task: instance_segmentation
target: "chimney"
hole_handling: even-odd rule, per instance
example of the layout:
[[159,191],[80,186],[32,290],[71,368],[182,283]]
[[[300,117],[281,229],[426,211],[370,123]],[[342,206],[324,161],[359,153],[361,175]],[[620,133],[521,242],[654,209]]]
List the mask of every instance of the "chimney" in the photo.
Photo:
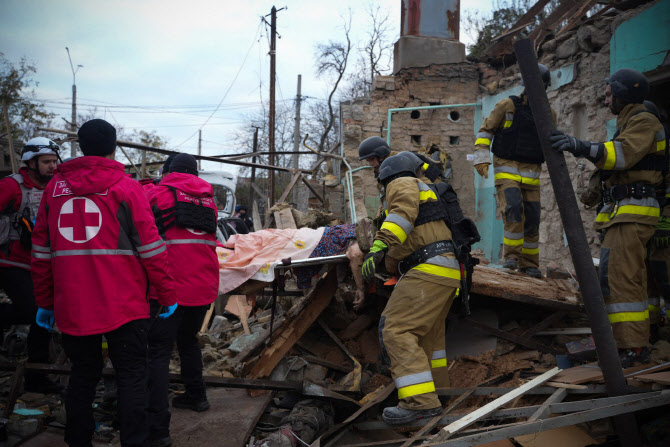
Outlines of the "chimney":
[[401,36],[394,46],[394,74],[404,68],[421,67],[426,67],[433,64],[447,64],[465,62],[465,45],[459,41],[460,13],[460,0],[401,0]]

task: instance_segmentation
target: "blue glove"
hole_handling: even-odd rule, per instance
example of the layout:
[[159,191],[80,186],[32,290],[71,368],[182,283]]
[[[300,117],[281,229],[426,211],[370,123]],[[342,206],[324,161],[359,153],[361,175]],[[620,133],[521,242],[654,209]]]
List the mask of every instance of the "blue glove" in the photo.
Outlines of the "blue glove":
[[162,319],[166,319],[170,317],[175,311],[178,306],[178,304],[176,303],[166,308],[166,312],[159,314],[158,317]]
[[51,332],[54,324],[54,314],[53,310],[49,310],[41,308],[38,308],[36,319],[36,323],[41,327]]

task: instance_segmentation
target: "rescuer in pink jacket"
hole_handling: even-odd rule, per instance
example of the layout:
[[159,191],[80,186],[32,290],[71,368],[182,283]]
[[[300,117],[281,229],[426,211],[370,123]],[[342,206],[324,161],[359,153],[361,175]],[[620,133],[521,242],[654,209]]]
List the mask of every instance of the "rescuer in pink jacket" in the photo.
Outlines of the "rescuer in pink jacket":
[[122,446],[145,446],[148,436],[146,411],[147,337],[149,322],[149,281],[153,285],[159,302],[168,309],[160,316],[167,318],[177,308],[174,281],[169,272],[166,245],[159,235],[148,203],[140,185],[125,175],[124,165],[113,160],[116,146],[116,130],[104,120],[95,119],[84,124],[78,132],[80,147],[85,156],[62,163],[45,189],[32,239],[32,270],[36,303],[38,307],[37,323],[50,330],[55,321],[63,336],[63,346],[73,366],[66,397],[67,422],[64,440],[71,446],[90,446],[95,424],[91,413],[96,386],[101,376],[102,360],[101,344],[103,334],[107,341],[118,384],[118,411]]
[[[157,185],[146,192],[160,233],[167,245],[170,271],[175,280],[179,308],[169,320],[152,319],[149,335],[149,412],[150,439],[152,447],[166,447],[172,444],[169,434],[170,415],[168,399],[169,365],[174,343],[176,337],[181,364],[181,376],[186,388],[186,393],[172,400],[173,407],[202,411],[209,409],[202,376],[202,364],[201,351],[197,335],[209,305],[218,297],[219,267],[216,246],[217,209],[213,196],[213,187],[197,176],[197,163],[194,157],[188,154],[178,154],[169,165],[169,172]],[[152,314],[158,312],[159,304],[152,300]]]

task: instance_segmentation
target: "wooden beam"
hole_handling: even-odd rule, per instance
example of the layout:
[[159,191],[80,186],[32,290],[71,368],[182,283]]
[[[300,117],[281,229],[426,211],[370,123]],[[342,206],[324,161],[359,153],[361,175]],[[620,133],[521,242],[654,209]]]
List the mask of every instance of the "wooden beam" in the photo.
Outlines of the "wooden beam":
[[584,3],[581,8],[578,9],[571,17],[566,25],[562,29],[558,31],[556,35],[557,37],[563,33],[568,31],[572,29],[581,19],[599,0],[591,0]]
[[584,1],[576,0],[563,0],[555,10],[529,34],[529,39],[536,48],[545,36],[552,32],[554,27],[556,26],[573,11],[582,5]]
[[315,196],[318,200],[319,199],[322,204],[326,202],[325,201],[324,199],[308,181],[308,180],[303,177],[301,177],[301,179]]
[[567,395],[567,390],[564,388],[558,388],[553,394],[549,396],[541,406],[528,418],[527,422],[532,422],[537,420],[546,418],[547,416],[551,414],[550,409],[550,404],[558,403],[564,400]]
[[562,319],[568,312],[562,312],[552,312],[549,316],[545,318],[541,321],[524,332],[523,332],[522,336],[527,337],[531,337],[538,332],[543,330]]
[[[547,353],[555,354],[565,354],[565,352],[554,349],[554,348],[539,342],[522,336],[512,334],[489,326],[469,318],[461,318],[464,321],[475,328],[500,338],[505,339],[526,347]],[[447,319],[454,320],[458,320],[459,317],[455,315],[448,315]]]
[[278,201],[278,203],[283,202],[285,201],[288,195],[296,184],[302,177],[302,173],[301,172],[297,172],[292,178],[290,182],[285,189],[282,194]]
[[[21,385],[23,378],[25,370],[25,362],[21,362],[16,365],[15,371],[13,375],[11,380],[6,404],[3,413],[3,419],[9,419],[13,412],[15,404],[20,394]],[[3,104],[4,106],[4,99]]]
[[250,183],[251,186],[257,194],[261,197],[263,201],[267,201],[268,197],[266,193],[255,183]]
[[445,427],[429,441],[433,442],[437,442],[446,440],[452,436],[483,417],[493,412],[502,406],[522,395],[527,391],[542,384],[553,377],[562,370],[556,367],[539,376],[527,383],[517,388],[513,391],[504,395],[453,423]]
[[521,17],[517,21],[511,28],[510,30],[492,40],[492,45],[484,52],[487,54],[494,55],[498,55],[501,51],[505,51],[505,49],[509,52],[511,49],[510,42],[511,44],[511,37],[528,26],[549,2],[551,0],[538,0],[533,6],[529,8],[527,12]]
[[299,311],[288,316],[282,327],[275,331],[272,343],[261,352],[259,359],[247,374],[248,378],[261,378],[269,376],[276,366],[297,341],[309,328],[313,324],[330,302],[337,288],[337,278],[336,269],[330,266],[325,274],[321,276],[312,290],[305,298]]
[[292,212],[290,208],[283,208],[285,209],[278,210],[274,212],[275,224],[277,229],[296,229],[297,227],[295,220],[294,220]]

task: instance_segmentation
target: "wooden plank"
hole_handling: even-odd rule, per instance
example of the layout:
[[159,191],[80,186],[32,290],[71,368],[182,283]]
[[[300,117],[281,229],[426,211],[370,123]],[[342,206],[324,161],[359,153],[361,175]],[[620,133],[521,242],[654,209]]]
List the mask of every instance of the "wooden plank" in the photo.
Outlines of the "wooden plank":
[[[579,384],[598,381],[603,379],[603,375],[601,369],[596,365],[598,364],[594,362],[588,364],[575,367],[564,370],[552,380],[558,382],[572,384]],[[648,364],[631,367],[623,370],[624,377],[632,377],[644,370],[644,373],[658,372],[666,369],[670,369],[670,362],[662,365]]]
[[550,404],[557,403],[563,401],[567,395],[567,390],[563,388],[558,388],[553,394],[549,396],[541,406],[528,418],[527,422],[532,422],[536,420],[543,419],[550,415]]
[[454,315],[448,315],[448,320],[456,320],[460,318],[461,320],[466,322],[475,328],[484,331],[497,337],[505,339],[526,347],[547,353],[558,354],[564,354],[564,351],[560,351],[537,341],[521,336],[512,334],[489,326],[469,318],[465,318]]
[[206,332],[209,325],[210,320],[214,311],[215,304],[212,302],[209,307],[203,320],[202,327],[201,325],[200,332],[203,333],[201,332]]
[[582,5],[582,7],[577,10],[571,17],[566,25],[560,30],[556,34],[556,38],[563,33],[568,31],[572,29],[582,18],[599,0],[589,0]]
[[527,330],[521,334],[525,337],[531,337],[541,331],[542,331],[563,318],[568,313],[564,312],[552,312],[549,316],[545,318],[541,321]]
[[336,370],[341,372],[350,373],[353,368],[351,367],[345,367],[340,364],[333,363],[315,356],[309,355],[301,356],[301,358],[309,363],[313,363],[319,365],[324,366],[330,369]]
[[474,392],[473,388],[458,398],[455,402],[448,406],[444,408],[440,415],[437,416],[432,419],[424,426],[420,429],[409,439],[400,446],[402,447],[408,447],[410,446],[426,433],[430,431],[438,422],[450,412],[457,407]]
[[319,193],[309,182],[305,177],[301,177],[302,180],[319,201],[323,204],[325,201],[324,199]]
[[274,212],[275,222],[277,229],[296,229],[297,227],[290,208],[286,208],[284,209],[278,210]]
[[583,328],[558,328],[540,331],[535,334],[537,335],[588,335],[592,334],[592,330],[588,326]]
[[483,417],[493,412],[502,406],[522,395],[527,391],[538,386],[557,375],[561,370],[557,367],[537,377],[529,382],[498,398],[486,405],[478,409],[464,417],[445,427],[436,435],[429,440],[432,442],[437,442],[446,440],[452,436]]
[[242,295],[235,295],[238,311],[239,309],[239,315],[245,334],[250,335],[251,333],[247,320],[247,313],[243,303],[242,302]]
[[578,385],[559,382],[551,381],[549,381],[545,383],[548,386],[552,386],[552,387],[577,390],[583,390],[589,388],[585,385]]
[[485,52],[486,54],[495,55],[500,54],[501,51],[507,51],[511,50],[511,37],[528,26],[549,2],[551,0],[538,0],[533,6],[512,25],[510,30],[493,39],[492,44]]
[[266,193],[260,189],[260,187],[254,183],[250,183],[251,186],[257,194],[261,197],[263,201],[267,201],[268,197]]
[[517,272],[513,272],[479,265],[474,268],[472,293],[545,307],[552,309],[566,311],[581,311],[583,306],[578,297],[578,293],[573,287],[570,292],[553,286],[545,280],[530,277]]
[[650,382],[657,383],[663,385],[670,385],[670,371],[663,372],[646,374],[643,374],[634,376],[634,379],[639,380],[645,382]]
[[253,228],[248,229],[252,232],[257,230],[255,229],[259,229],[262,228],[262,223],[258,206],[258,202],[255,200],[253,200],[252,207],[252,214],[253,224],[254,228]]
[[530,33],[528,38],[533,42],[536,47],[546,35],[553,31],[553,28],[557,25],[574,10],[583,4],[582,0],[563,0],[555,10],[541,23]]
[[251,378],[260,378],[269,376],[274,369],[284,356],[311,326],[330,302],[337,288],[336,269],[330,266],[325,274],[318,280],[316,285],[303,301],[309,303],[296,315],[290,315],[280,329],[275,332],[274,341],[261,352],[259,360],[253,367],[247,376]]
[[294,175],[284,191],[283,192],[277,203],[285,202],[286,199],[291,191],[295,185],[300,179],[302,177],[302,173],[298,172],[294,174]]

